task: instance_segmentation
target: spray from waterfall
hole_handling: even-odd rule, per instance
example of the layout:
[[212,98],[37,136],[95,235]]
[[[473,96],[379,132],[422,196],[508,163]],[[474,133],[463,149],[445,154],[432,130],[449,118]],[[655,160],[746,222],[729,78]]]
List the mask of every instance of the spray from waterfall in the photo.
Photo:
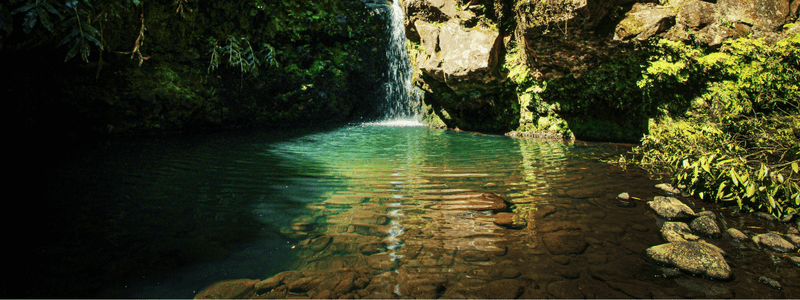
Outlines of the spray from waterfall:
[[400,7],[399,0],[393,0],[391,6],[387,12],[387,16],[389,20],[388,25],[387,32],[389,39],[389,44],[387,48],[386,58],[389,65],[386,78],[388,80],[384,84],[386,99],[382,110],[384,114],[383,121],[389,121],[401,124],[405,123],[412,124],[419,124],[418,96],[416,94],[416,90],[412,82],[413,70],[406,49],[406,43],[407,39],[405,35],[404,23],[404,13],[402,8]]

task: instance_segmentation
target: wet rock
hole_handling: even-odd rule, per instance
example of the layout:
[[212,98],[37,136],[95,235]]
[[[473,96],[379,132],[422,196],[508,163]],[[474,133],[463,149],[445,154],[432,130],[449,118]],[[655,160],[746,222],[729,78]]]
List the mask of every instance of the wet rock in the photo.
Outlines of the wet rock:
[[770,278],[764,276],[760,276],[758,279],[758,281],[767,285],[771,287],[772,288],[779,290],[781,289],[781,286],[779,282]]
[[441,202],[431,207],[432,209],[443,210],[455,210],[478,211],[492,211],[496,212],[508,210],[508,207],[505,200],[494,193],[486,192],[484,193],[469,193],[446,196],[443,197]]
[[515,213],[499,213],[494,216],[493,223],[499,226],[516,229],[523,228],[527,226],[527,222],[526,222]]
[[205,288],[195,296],[195,299],[225,299],[242,298],[249,294],[254,292],[255,288],[254,289],[255,284],[259,282],[258,280],[242,279],[235,280],[228,280],[215,283]]
[[694,219],[689,226],[696,232],[701,235],[709,237],[713,237],[715,238],[719,236],[720,230],[713,218],[706,215],[704,215]]
[[763,246],[772,248],[776,251],[782,252],[786,252],[791,251],[795,249],[794,245],[777,234],[773,233],[767,233],[765,234],[760,234],[753,237],[752,240],[758,244]]
[[659,215],[664,218],[670,220],[685,219],[694,218],[696,215],[694,211],[677,199],[672,197],[655,197],[653,201],[648,202],[649,206]]
[[624,193],[621,193],[616,197],[623,200],[628,200],[630,199],[630,195],[626,192],[622,192]]
[[799,230],[796,228],[791,226],[787,226],[786,233],[786,234],[799,235],[800,235],[800,230]]
[[746,235],[739,230],[734,228],[729,228],[727,231],[727,232],[731,237],[732,238],[740,241],[748,238],[747,235]]
[[544,234],[542,239],[549,252],[554,255],[581,254],[585,250],[588,245],[582,234],[563,231]]
[[794,256],[790,256],[789,259],[791,261],[797,266],[800,267],[800,257]]
[[697,213],[697,217],[706,216],[711,218],[715,220],[716,220],[716,214],[713,213],[715,212],[709,211],[702,211]]
[[686,241],[692,241],[700,239],[698,236],[693,234],[690,228],[686,223],[680,222],[665,222],[662,227],[661,230],[662,237],[669,242]]
[[674,266],[684,271],[694,274],[700,274],[715,279],[729,279],[731,276],[731,271],[729,266],[723,256],[726,253],[721,249],[713,245],[703,242],[679,241],[650,247],[646,251],[646,255],[650,258],[659,263]]
[[655,187],[660,189],[670,194],[677,195],[681,194],[680,189],[674,187],[670,184],[666,183],[662,183],[660,184],[655,185]]
[[788,234],[784,236],[787,239],[792,243],[796,245],[800,245],[800,236],[793,234]]

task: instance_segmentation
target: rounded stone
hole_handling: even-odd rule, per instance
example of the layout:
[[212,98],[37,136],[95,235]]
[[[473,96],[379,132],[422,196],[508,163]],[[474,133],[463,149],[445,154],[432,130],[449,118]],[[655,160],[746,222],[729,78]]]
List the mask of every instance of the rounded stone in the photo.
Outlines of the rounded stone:
[[721,249],[713,245],[703,242],[680,241],[651,247],[646,250],[646,255],[655,261],[662,264],[674,266],[684,271],[709,277],[715,279],[720,279],[725,280],[731,278],[731,270],[723,256],[725,252]]
[[689,240],[691,241],[699,239],[698,236],[693,234],[690,228],[686,223],[680,222],[665,222],[662,226],[661,233],[665,240],[669,242],[685,241]]
[[703,215],[697,218],[696,218],[691,222],[690,227],[697,233],[704,236],[711,237],[718,237],[720,233],[720,230],[713,218],[706,215]]
[[668,220],[681,219],[688,219],[696,217],[695,212],[690,208],[677,199],[672,197],[655,197],[653,201],[649,201],[648,204],[658,215]]
[[554,255],[558,255],[579,254],[583,253],[588,245],[584,238],[581,234],[564,231],[558,231],[556,232],[544,234],[542,239],[549,252]]
[[791,251],[795,249],[794,245],[777,234],[773,233],[767,233],[763,234],[760,234],[753,237],[753,241],[760,245],[774,249],[776,251],[783,252],[787,252]]
[[740,241],[748,238],[747,235],[746,235],[739,230],[735,228],[729,228],[727,231],[727,232],[732,238]]

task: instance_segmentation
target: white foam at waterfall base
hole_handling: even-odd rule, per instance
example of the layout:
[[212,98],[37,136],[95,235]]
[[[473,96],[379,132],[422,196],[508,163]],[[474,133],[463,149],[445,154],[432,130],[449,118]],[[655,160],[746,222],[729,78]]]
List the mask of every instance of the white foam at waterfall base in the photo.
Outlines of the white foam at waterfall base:
[[373,126],[394,127],[417,127],[426,126],[425,124],[421,123],[415,119],[395,119],[393,120],[385,120],[374,122],[369,122],[361,124],[364,126]]

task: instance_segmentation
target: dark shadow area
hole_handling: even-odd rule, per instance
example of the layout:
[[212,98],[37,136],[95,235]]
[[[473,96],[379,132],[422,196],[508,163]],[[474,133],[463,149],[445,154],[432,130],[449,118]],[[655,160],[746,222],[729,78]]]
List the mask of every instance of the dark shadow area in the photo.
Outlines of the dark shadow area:
[[[305,205],[288,196],[282,186],[290,185],[287,180],[303,170],[298,162],[275,156],[264,150],[266,145],[296,138],[315,131],[308,130],[282,131],[249,130],[176,136],[111,139],[93,143],[65,144],[45,143],[48,147],[15,153],[14,158],[23,162],[13,169],[9,199],[15,204],[12,217],[5,220],[12,259],[10,266],[16,273],[3,282],[0,296],[7,298],[107,298],[125,297],[123,290],[139,281],[158,282],[158,279],[190,266],[225,259],[244,245],[256,241],[286,241],[292,239],[281,234],[281,226],[300,212]],[[268,206],[274,215],[259,215],[253,207]],[[275,260],[273,268],[289,261],[288,257]],[[212,273],[205,284],[217,280]]]

